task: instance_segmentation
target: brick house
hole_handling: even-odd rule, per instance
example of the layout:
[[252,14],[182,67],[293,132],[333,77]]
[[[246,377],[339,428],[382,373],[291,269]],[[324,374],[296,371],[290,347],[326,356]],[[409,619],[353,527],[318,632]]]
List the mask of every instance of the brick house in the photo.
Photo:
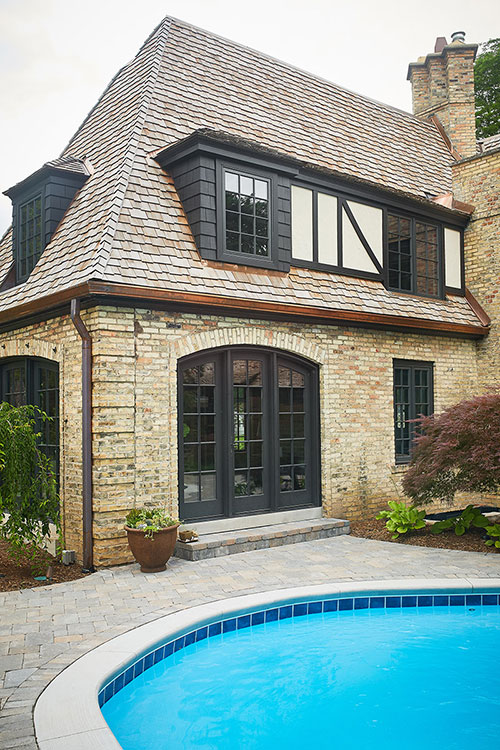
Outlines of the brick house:
[[13,225],[0,242],[0,397],[14,402],[35,401],[56,418],[43,440],[58,462],[65,544],[88,566],[129,561],[123,518],[134,504],[166,504],[172,513],[190,522],[229,520],[242,524],[266,513],[273,521],[312,514],[351,519],[372,513],[390,498],[411,454],[411,420],[417,413],[439,411],[495,382],[500,344],[494,322],[499,314],[498,202],[499,138],[476,144],[474,130],[473,64],[477,46],[438,38],[435,52],[410,65],[415,116],[373,101],[266,56],[168,17],[153,32],[134,59],[117,74],[61,155],[6,192],[13,202]]

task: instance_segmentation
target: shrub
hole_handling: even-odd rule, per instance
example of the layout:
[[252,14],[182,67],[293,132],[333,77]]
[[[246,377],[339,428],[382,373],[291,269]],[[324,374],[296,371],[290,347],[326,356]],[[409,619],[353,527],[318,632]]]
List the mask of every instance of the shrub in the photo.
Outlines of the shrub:
[[386,527],[388,530],[394,532],[391,539],[397,539],[400,534],[407,533],[412,530],[417,530],[425,526],[425,511],[420,511],[414,506],[407,506],[404,502],[391,501],[387,502],[391,510],[387,511],[381,511],[375,518],[380,519],[387,518]]
[[494,392],[461,402],[438,415],[421,417],[416,421],[419,434],[415,440],[415,450],[402,484],[404,492],[419,506],[438,499],[451,503],[457,491],[495,493],[500,487],[500,393]]
[[52,462],[39,447],[40,434],[36,426],[50,419],[46,414],[36,407],[27,405],[16,407],[4,402],[0,406],[0,520],[0,536],[8,540],[10,553],[15,558],[22,559],[30,556],[34,559],[49,530],[50,523],[55,524],[59,532],[59,499],[57,491],[57,480]]
[[472,505],[468,505],[458,516],[451,518],[444,519],[433,524],[431,530],[433,534],[438,534],[450,529],[454,529],[456,535],[461,536],[473,526],[477,528],[484,528],[488,526],[489,522],[487,518],[482,514],[478,508]]

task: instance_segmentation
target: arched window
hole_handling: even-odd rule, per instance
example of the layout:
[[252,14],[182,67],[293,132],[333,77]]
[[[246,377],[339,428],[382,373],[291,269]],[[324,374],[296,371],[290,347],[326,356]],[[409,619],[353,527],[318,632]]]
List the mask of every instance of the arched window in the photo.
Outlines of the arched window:
[[317,368],[306,361],[294,356],[259,348],[230,347],[202,352],[179,361],[179,433],[180,517],[187,521],[260,513],[320,505],[319,464],[319,434]]
[[40,446],[48,457],[52,459],[57,475],[59,470],[59,385],[58,364],[45,359],[16,357],[0,361],[0,401],[5,401],[15,406],[30,404],[37,406],[52,419],[37,426],[41,434]]

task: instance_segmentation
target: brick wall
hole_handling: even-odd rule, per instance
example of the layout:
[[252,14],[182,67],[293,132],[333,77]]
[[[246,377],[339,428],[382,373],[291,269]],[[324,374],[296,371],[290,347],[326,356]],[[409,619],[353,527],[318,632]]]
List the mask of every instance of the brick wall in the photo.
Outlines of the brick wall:
[[[266,346],[293,352],[319,364],[320,382],[322,493],[325,514],[347,518],[370,516],[390,498],[395,498],[402,471],[394,466],[392,375],[393,358],[435,361],[435,405],[437,412],[477,390],[475,342],[460,339],[293,323],[280,323],[192,314],[100,307],[81,313],[93,337],[94,557],[97,566],[131,561],[123,528],[125,514],[135,504],[166,505],[170,512],[177,515],[177,411],[176,374],[178,358],[207,348],[232,345]],[[29,354],[58,360],[61,370],[61,491],[66,544],[81,556],[81,416],[80,339],[66,316],[0,336],[0,356],[26,355],[29,342]]]
[[484,308],[492,320],[492,326],[489,335],[482,341],[478,343],[478,356],[480,383],[481,388],[500,384],[500,188],[500,151],[486,153],[453,165],[454,195],[458,199],[472,204],[476,207],[464,235],[466,285]]

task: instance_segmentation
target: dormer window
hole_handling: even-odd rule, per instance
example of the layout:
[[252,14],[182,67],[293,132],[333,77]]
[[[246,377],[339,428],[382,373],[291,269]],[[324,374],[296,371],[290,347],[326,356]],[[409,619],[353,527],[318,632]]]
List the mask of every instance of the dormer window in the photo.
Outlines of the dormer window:
[[18,222],[19,240],[18,251],[16,261],[16,268],[17,280],[20,282],[25,280],[30,274],[40,257],[43,250],[42,233],[42,200],[41,195],[39,195],[21,205],[18,209]]
[[266,258],[270,256],[269,208],[269,180],[257,178],[253,176],[226,170],[224,174],[225,194],[225,253],[236,253],[240,254],[242,261],[244,256],[262,257]]
[[441,296],[441,287],[439,267],[440,250],[439,245],[439,226],[388,213],[388,287],[393,290],[414,293],[421,295],[436,297]]

